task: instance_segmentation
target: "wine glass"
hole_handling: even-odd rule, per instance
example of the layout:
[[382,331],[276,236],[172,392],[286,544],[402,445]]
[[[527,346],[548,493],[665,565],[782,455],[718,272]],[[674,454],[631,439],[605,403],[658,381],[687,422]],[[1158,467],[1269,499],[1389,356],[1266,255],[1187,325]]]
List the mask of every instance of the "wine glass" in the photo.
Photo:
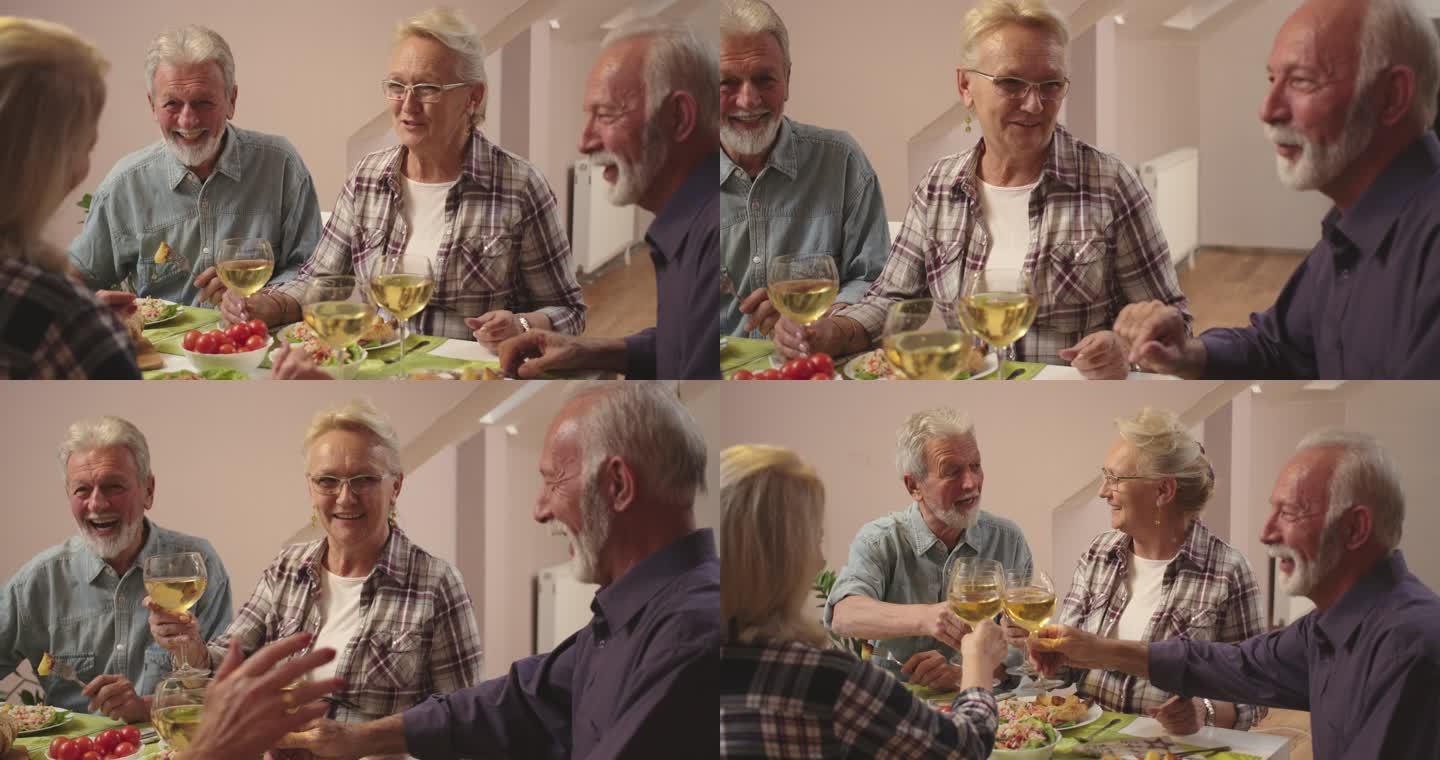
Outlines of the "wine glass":
[[187,750],[199,732],[206,692],[211,682],[210,678],[198,676],[188,677],[172,677],[161,682],[157,687],[153,697],[151,717],[157,731],[171,749],[179,751]]
[[838,294],[839,287],[838,274],[834,258],[828,255],[805,255],[777,256],[770,260],[767,267],[767,291],[770,302],[781,314],[801,327],[809,326],[821,318],[833,304]]
[[[985,620],[994,618],[1002,610],[1002,596],[1005,586],[1005,577],[1003,567],[998,561],[973,557],[963,557],[956,560],[951,570],[947,585],[947,600],[951,611],[968,624],[972,629]],[[961,665],[958,649],[950,660],[952,665]]]
[[351,275],[327,275],[315,277],[306,288],[302,305],[302,314],[305,322],[319,339],[332,350],[337,366],[344,366],[345,352],[363,336],[375,315],[375,308],[362,297],[356,300],[357,278]]
[[216,274],[228,289],[247,298],[260,290],[270,279],[274,269],[275,257],[269,241],[262,238],[231,238],[221,241],[215,260]]
[[406,342],[410,334],[408,321],[426,307],[434,291],[435,281],[431,258],[413,255],[380,255],[373,258],[368,268],[368,289],[373,300],[398,318],[400,330],[400,359],[404,360],[406,352]]
[[[1041,570],[1012,569],[1005,572],[1003,598],[1003,606],[1008,617],[1017,625],[1029,632],[1030,639],[1049,622],[1054,613],[1056,602],[1054,586],[1048,574]],[[1045,690],[1059,686],[1061,682],[1042,679],[1041,675],[1031,667],[1028,656],[1021,665],[1007,670],[1011,674],[1029,678],[1037,689]]]
[[[175,554],[150,556],[145,560],[143,568],[143,581],[149,596],[155,604],[174,614],[185,613],[195,605],[204,593],[207,577],[205,561],[202,555],[195,551]],[[173,677],[187,677],[209,673],[208,668],[195,667],[186,661],[180,652],[172,652]]]
[[882,349],[888,361],[899,376],[906,379],[929,380],[948,380],[967,370],[974,351],[974,340],[962,330],[952,329],[946,325],[928,326],[934,305],[930,297],[902,301],[892,304],[887,313],[882,338]]
[[1036,315],[1038,304],[1033,279],[1033,268],[1027,267],[985,269],[969,272],[964,281],[958,309],[962,324],[996,350],[1000,361],[998,374],[1001,380],[1009,376],[1008,362],[1014,362],[1013,344],[1027,333]]

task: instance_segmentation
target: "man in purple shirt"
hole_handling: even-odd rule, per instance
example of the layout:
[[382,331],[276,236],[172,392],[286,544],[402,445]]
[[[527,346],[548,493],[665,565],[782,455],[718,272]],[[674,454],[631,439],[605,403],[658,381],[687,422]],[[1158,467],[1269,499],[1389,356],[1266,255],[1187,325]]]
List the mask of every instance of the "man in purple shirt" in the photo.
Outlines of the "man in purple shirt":
[[698,426],[672,390],[653,382],[616,382],[583,388],[561,408],[546,435],[539,465],[544,484],[533,515],[540,523],[558,522],[569,539],[577,578],[601,585],[592,603],[593,621],[550,652],[513,662],[508,675],[446,695],[436,695],[401,714],[364,724],[322,723],[302,734],[292,735],[283,746],[306,749],[321,757],[351,758],[405,752],[419,759],[472,757],[605,759],[713,756],[718,746],[719,562],[712,530],[695,530],[694,499],[705,487],[706,445]]
[[1080,667],[1118,670],[1149,679],[1157,687],[1188,697],[1218,699],[1310,711],[1316,759],[1440,758],[1440,606],[1440,598],[1409,571],[1399,549],[1405,507],[1397,470],[1373,437],[1342,431],[1327,431],[1308,436],[1282,471],[1271,496],[1272,510],[1260,536],[1279,563],[1279,581],[1288,594],[1308,597],[1318,608],[1289,626],[1233,644],[1177,639],[1151,643],[1109,640],[1068,626],[1048,626],[1031,646],[1031,653],[1049,673],[1067,661]]
[[1320,190],[1336,203],[1322,224],[1323,236],[1267,311],[1253,314],[1249,327],[1213,329],[1189,338],[1179,311],[1154,301],[1127,306],[1116,319],[1115,330],[1129,345],[1129,360],[1148,370],[1192,378],[1278,378],[1389,379],[1440,378],[1440,268],[1428,257],[1440,254],[1440,142],[1430,130],[1440,91],[1440,44],[1434,26],[1412,0],[1308,0],[1288,19],[1277,35],[1268,68],[1271,85],[1260,112],[1267,136],[1276,146],[1278,171],[1283,184],[1296,191]]
[[637,205],[657,215],[645,236],[657,274],[657,326],[624,338],[579,337],[535,330],[512,338],[498,349],[506,374],[530,379],[561,368],[620,371],[629,379],[719,379],[719,108],[719,78],[716,51],[687,28],[644,20],[612,33],[591,72],[584,100],[587,118],[579,149],[603,168],[612,204]]

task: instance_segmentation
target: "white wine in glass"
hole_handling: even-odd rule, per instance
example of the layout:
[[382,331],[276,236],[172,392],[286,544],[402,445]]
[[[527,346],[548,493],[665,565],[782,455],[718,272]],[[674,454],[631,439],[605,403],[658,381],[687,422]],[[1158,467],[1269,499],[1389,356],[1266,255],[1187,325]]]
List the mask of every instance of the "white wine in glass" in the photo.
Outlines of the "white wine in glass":
[[974,340],[964,331],[950,329],[944,326],[927,327],[933,308],[933,299],[923,298],[897,302],[892,305],[887,313],[882,340],[882,350],[888,362],[902,378],[917,380],[949,380],[968,370],[974,353]]
[[[1007,617],[1017,625],[1029,632],[1031,639],[1038,630],[1046,625],[1054,614],[1056,598],[1053,582],[1043,570],[1006,570],[1003,600]],[[1043,690],[1053,688],[1059,685],[1058,681],[1042,680],[1041,675],[1031,667],[1027,658],[1022,666],[1008,669],[1009,674],[1031,678],[1036,688]]]
[[1007,360],[1013,362],[1013,344],[1028,332],[1037,314],[1038,304],[1032,279],[1033,271],[1028,268],[998,268],[973,271],[968,274],[964,282],[958,308],[961,321],[966,328],[990,345],[1001,355],[999,372],[1001,380],[1008,376]]
[[779,256],[771,259],[767,267],[767,294],[772,305],[784,316],[802,327],[810,325],[822,317],[834,303],[839,291],[838,275],[834,258],[827,255],[799,255],[795,256]]
[[262,238],[231,238],[221,241],[216,258],[216,274],[226,287],[244,297],[254,295],[269,281],[273,272],[275,257],[269,241]]
[[[207,572],[203,556],[195,551],[168,555],[157,555],[146,558],[143,567],[143,582],[152,601],[168,611],[177,614],[187,612],[201,599],[206,586]],[[208,672],[208,670],[192,666],[177,652],[172,652],[173,675],[179,677],[192,676]]]
[[431,260],[424,257],[408,255],[381,255],[375,257],[369,268],[369,290],[373,300],[398,318],[400,329],[400,359],[404,359],[406,352],[406,344],[409,334],[408,321],[426,307],[434,291],[435,281]]
[[954,613],[972,627],[999,614],[1002,608],[1003,575],[1000,563],[993,560],[974,558],[962,558],[957,560],[951,574],[948,591],[948,603]]
[[156,689],[153,699],[151,717],[157,731],[171,749],[181,751],[187,750],[199,732],[204,706],[205,693],[211,681],[207,678],[173,678],[162,682]]
[[302,308],[302,314],[305,322],[322,342],[334,351],[336,365],[345,364],[345,351],[362,337],[371,324],[375,314],[374,306],[364,300],[351,300],[356,291],[356,277],[348,275],[329,275],[314,278],[307,288]]

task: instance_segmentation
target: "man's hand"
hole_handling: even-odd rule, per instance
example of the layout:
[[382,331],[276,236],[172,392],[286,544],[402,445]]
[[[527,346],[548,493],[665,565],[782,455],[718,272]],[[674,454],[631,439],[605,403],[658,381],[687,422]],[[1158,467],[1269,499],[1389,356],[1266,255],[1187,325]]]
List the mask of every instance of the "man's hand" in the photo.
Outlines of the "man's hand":
[[909,677],[910,682],[926,687],[946,689],[953,689],[957,687],[961,672],[960,667],[951,665],[945,656],[935,649],[914,654],[902,665],[901,672]]
[[1094,668],[1105,666],[1099,659],[1098,646],[1099,638],[1093,634],[1070,626],[1052,625],[1042,629],[1028,641],[1028,653],[1040,671],[1048,677],[1067,664],[1082,668]]
[[321,718],[282,738],[277,746],[281,748],[304,750],[318,758],[341,758],[348,760],[362,757],[367,754],[364,747],[358,745],[351,724],[343,724],[327,718]]
[[123,322],[138,309],[135,303],[136,298],[134,294],[122,291],[108,290],[98,290],[95,294],[100,303],[112,309],[118,319]]
[[128,722],[143,722],[149,719],[150,704],[136,694],[133,683],[123,675],[113,674],[105,674],[97,677],[88,683],[82,691],[82,695],[90,697],[91,701],[88,709],[92,713],[102,714],[113,719]]
[[964,636],[970,632],[970,627],[951,611],[946,602],[930,605],[918,605],[916,624],[918,634],[931,637],[959,651]]
[[1177,309],[1158,301],[1148,301],[1128,305],[1122,309],[1114,324],[1114,332],[1130,346],[1128,361],[1139,364],[1148,371],[1175,375],[1189,379],[1199,378],[1203,374],[1206,359],[1204,344],[1198,339],[1187,336],[1183,314]]
[[1115,332],[1106,330],[1095,332],[1084,337],[1073,347],[1062,349],[1057,353],[1061,359],[1067,361],[1087,379],[1111,379],[1122,380],[1128,377],[1128,362],[1129,346]]
[[148,623],[152,638],[164,649],[170,652],[185,652],[193,647],[195,643],[200,642],[200,631],[198,622],[195,617],[186,612],[174,613],[157,604],[147,595],[143,601],[143,606],[150,612]]
[[195,286],[200,289],[199,302],[219,306],[223,297],[228,290],[224,283],[219,277],[215,267],[211,266],[204,270],[194,281]]
[[1170,735],[1180,736],[1193,734],[1203,728],[1205,711],[1202,701],[1195,698],[1185,698],[1178,695],[1174,695],[1159,707],[1149,712],[1150,717],[1155,718]]
[[762,335],[770,335],[781,315],[770,301],[767,288],[757,288],[741,302],[738,308],[740,312],[749,315],[745,321],[744,328],[747,332],[758,330]]

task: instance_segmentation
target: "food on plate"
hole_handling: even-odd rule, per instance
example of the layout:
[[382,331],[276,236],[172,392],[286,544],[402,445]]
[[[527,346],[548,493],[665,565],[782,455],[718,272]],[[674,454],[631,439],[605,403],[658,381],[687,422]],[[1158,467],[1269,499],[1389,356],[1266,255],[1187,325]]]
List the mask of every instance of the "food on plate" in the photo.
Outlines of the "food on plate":
[[136,351],[135,355],[137,366],[142,370],[150,370],[157,369],[163,366],[164,362],[163,356],[158,353],[150,340],[143,335],[144,321],[138,309],[125,318],[124,323]]
[[165,263],[168,259],[171,253],[171,249],[166,242],[162,241],[156,251],[153,258],[154,263],[159,264]]
[[795,380],[834,380],[834,361],[828,354],[817,353],[790,360],[778,369],[771,369],[756,373],[740,369],[730,377],[734,380],[772,380],[776,379]]
[[136,310],[145,324],[148,324],[168,319],[178,314],[181,309],[179,304],[156,298],[141,297],[135,299]]
[[1023,720],[1000,725],[996,733],[994,746],[996,750],[1016,750],[1039,749],[1058,743],[1059,738],[1054,729],[1042,720],[1035,718],[1028,718]]
[[1084,719],[1090,708],[1089,702],[1073,695],[1054,695],[1046,694],[1032,699],[1013,696],[998,703],[1000,723],[1013,722],[1029,719],[1039,719],[1057,728],[1067,728]]
[[[303,323],[295,323],[285,328],[281,334],[290,344],[303,344],[313,359],[320,362],[320,357],[329,350],[309,326]],[[373,348],[398,339],[398,324],[392,320],[381,320],[376,318],[367,329],[358,342],[362,347]]]
[[263,321],[257,319],[249,322],[234,324],[223,330],[215,329],[203,333],[199,330],[190,330],[182,340],[182,346],[185,350],[203,354],[232,354],[258,350],[267,348],[271,342],[268,330]]
[[49,652],[44,652],[41,661],[36,670],[37,674],[43,677],[50,675],[53,659]]
[[495,369],[488,366],[472,366],[464,367],[458,370],[416,370],[409,373],[406,377],[411,380],[438,380],[487,381],[504,379],[504,375]]
[[9,715],[0,715],[0,754],[8,752],[18,735],[18,728],[14,720]]
[[47,705],[26,705],[0,704],[0,714],[7,715],[15,724],[19,733],[41,729],[61,722],[64,714],[55,707]]
[[[886,380],[895,379],[899,377],[894,368],[886,358],[882,349],[878,348],[861,355],[851,371],[858,378],[864,380],[871,380],[882,379]],[[965,373],[972,375],[982,371],[985,367],[985,349],[977,345],[976,350],[971,353]]]
[[377,346],[397,339],[398,323],[395,319],[386,319],[377,315],[360,339],[361,344],[369,343]]

